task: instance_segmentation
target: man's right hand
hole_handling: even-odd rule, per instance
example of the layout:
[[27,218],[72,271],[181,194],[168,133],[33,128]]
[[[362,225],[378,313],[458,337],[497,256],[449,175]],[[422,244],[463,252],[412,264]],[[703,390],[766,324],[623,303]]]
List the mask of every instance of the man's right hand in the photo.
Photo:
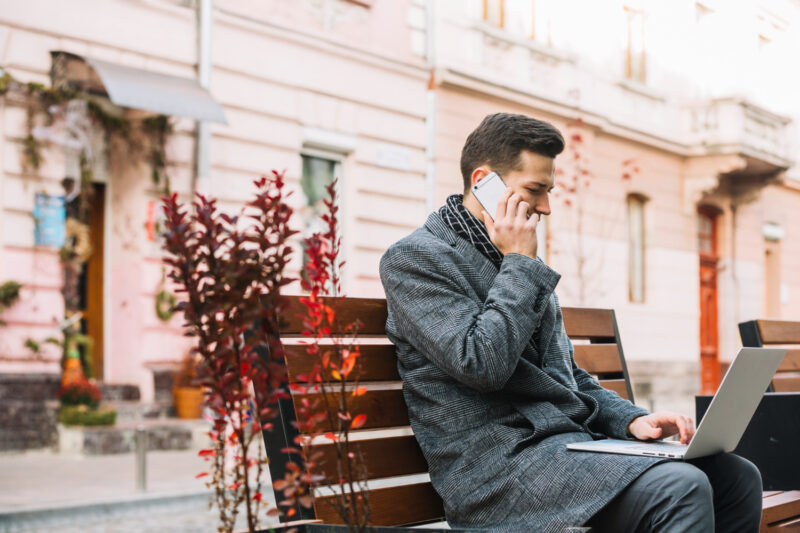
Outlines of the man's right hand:
[[492,220],[491,216],[484,209],[482,213],[485,224],[491,240],[502,254],[516,253],[536,259],[538,244],[537,240],[536,229],[539,219],[539,213],[534,213],[528,219],[527,215],[531,205],[522,200],[520,196],[508,188],[498,204],[496,212],[496,220]]

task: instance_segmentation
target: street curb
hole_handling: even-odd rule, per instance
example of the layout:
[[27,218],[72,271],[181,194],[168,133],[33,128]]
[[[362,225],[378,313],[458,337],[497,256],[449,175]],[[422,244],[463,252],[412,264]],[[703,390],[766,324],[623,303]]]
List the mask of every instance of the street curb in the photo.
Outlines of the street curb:
[[13,533],[42,528],[58,527],[83,524],[112,518],[138,516],[145,514],[181,512],[194,509],[201,511],[206,509],[212,492],[208,490],[180,493],[156,493],[99,502],[35,508],[31,507],[19,510],[0,512],[0,533]]

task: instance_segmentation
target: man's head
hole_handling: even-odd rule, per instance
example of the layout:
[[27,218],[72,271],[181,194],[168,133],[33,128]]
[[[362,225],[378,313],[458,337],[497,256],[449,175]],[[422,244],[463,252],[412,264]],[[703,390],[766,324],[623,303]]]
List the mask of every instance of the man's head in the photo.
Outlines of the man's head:
[[473,204],[477,202],[470,193],[471,187],[492,171],[499,174],[507,186],[529,203],[533,211],[547,216],[550,212],[548,195],[553,186],[554,158],[564,150],[564,139],[556,128],[545,122],[519,114],[497,113],[486,117],[468,137],[462,150],[461,161],[461,170],[464,183],[465,205],[472,211]]

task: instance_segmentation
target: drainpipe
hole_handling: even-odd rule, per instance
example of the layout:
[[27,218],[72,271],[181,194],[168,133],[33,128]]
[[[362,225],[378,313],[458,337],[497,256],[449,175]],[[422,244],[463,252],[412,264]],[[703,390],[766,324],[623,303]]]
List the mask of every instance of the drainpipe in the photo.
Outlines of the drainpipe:
[[[197,11],[197,68],[198,80],[201,86],[206,89],[210,88],[212,65],[212,54],[213,0],[198,0]],[[196,121],[196,130],[195,174],[192,184],[192,198],[195,193],[208,193],[208,188],[210,161],[209,151],[210,145],[210,125],[204,121]]]
[[437,98],[435,78],[436,59],[435,54],[435,10],[436,0],[428,0],[425,5],[426,25],[425,48],[426,63],[429,71],[429,80],[426,98],[426,131],[427,135],[426,150],[426,210],[429,214],[435,208],[436,186],[436,169],[435,164],[436,150],[436,104]]

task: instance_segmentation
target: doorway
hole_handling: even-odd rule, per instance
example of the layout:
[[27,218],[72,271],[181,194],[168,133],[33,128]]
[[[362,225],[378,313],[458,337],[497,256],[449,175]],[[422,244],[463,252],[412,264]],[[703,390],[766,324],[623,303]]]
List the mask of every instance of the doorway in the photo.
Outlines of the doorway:
[[719,386],[720,374],[718,331],[718,263],[719,259],[717,250],[718,238],[718,221],[719,213],[716,209],[702,205],[698,210],[698,235],[700,298],[700,362],[701,394],[714,394]]
[[104,323],[103,319],[104,311],[104,259],[105,191],[105,183],[92,183],[92,192],[89,196],[88,215],[89,234],[92,252],[82,269],[80,284],[80,297],[82,317],[81,322],[81,332],[91,339],[91,368],[93,377],[102,381],[104,374]]

